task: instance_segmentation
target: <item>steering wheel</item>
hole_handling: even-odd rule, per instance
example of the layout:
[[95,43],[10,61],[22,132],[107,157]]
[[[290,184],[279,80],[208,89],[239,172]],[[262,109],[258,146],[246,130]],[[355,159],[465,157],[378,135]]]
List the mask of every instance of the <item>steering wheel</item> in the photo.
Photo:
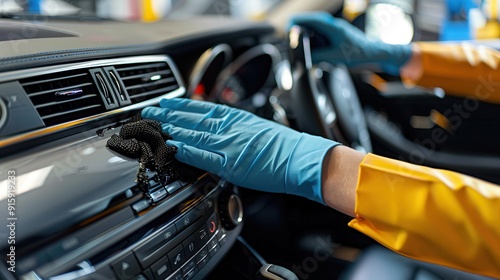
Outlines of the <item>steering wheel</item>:
[[335,65],[325,62],[313,65],[311,54],[311,38],[308,30],[300,26],[293,26],[289,33],[289,56],[294,84],[291,90],[291,105],[296,118],[297,128],[302,131],[335,140],[363,152],[372,152],[371,141],[362,107],[352,80],[348,71],[344,65]]

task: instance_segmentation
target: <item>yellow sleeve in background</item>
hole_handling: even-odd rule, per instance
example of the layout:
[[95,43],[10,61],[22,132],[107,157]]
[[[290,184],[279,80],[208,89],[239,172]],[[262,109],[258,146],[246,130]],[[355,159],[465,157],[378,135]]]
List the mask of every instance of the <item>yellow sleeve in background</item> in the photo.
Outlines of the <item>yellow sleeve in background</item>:
[[425,87],[440,87],[444,89],[447,94],[478,99],[478,100],[496,103],[500,103],[500,52],[488,47],[472,45],[467,43],[459,44],[451,44],[420,42],[415,44],[421,50],[422,60],[422,73],[419,79],[412,81],[405,80],[408,84],[414,84]]
[[368,153],[360,166],[359,179],[356,194],[356,218],[349,223],[350,226],[371,237],[385,246],[403,255],[416,259],[491,277],[500,277],[500,187],[487,182],[454,172],[415,165],[374,155]]

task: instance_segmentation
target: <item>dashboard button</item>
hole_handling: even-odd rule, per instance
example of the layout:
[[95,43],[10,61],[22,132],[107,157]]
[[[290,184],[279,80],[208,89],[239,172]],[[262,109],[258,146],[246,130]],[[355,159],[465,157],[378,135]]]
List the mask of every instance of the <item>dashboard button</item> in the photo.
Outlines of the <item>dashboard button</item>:
[[193,278],[195,275],[197,271],[197,268],[196,267],[194,268],[190,271],[184,275],[184,279],[187,280],[193,279]]
[[194,236],[191,236],[182,242],[183,245],[186,259],[188,259],[194,255],[198,249],[199,248],[196,242],[196,236],[192,235]]
[[223,246],[227,241],[227,235],[225,230],[223,229],[222,229],[218,231],[217,236],[218,241],[220,246]]
[[207,242],[209,237],[208,232],[205,225],[201,226],[196,232],[196,239],[200,247],[205,245]]
[[168,260],[166,256],[164,256],[150,267],[151,270],[156,280],[160,280],[165,279],[167,275],[168,275],[172,272],[170,269]]
[[164,241],[167,241],[173,238],[173,237],[176,233],[177,232],[176,228],[174,224],[171,225],[166,228],[166,229],[161,232],[161,235]]
[[216,246],[212,247],[209,251],[210,256],[212,257],[219,251],[220,247],[217,243]]
[[176,227],[179,231],[191,225],[202,216],[202,215],[197,207],[186,214],[187,215],[182,216],[179,220],[175,222]]
[[170,261],[171,266],[173,271],[177,270],[185,261],[185,256],[183,250],[182,244],[180,244],[177,246],[167,254],[168,257]]
[[174,181],[176,182],[171,183],[166,186],[165,187],[166,191],[170,194],[174,193],[175,192],[181,188],[182,186],[180,182],[178,181]]
[[215,201],[213,197],[211,197],[204,201],[204,205],[207,215],[210,215],[214,213],[215,211]]
[[209,251],[218,244],[217,240],[216,238],[212,238],[208,243],[207,246],[209,250]]
[[210,258],[211,257],[207,256],[206,257],[201,259],[197,264],[198,269],[200,269],[207,264]]
[[222,246],[227,242],[227,236],[225,233],[219,240],[219,245]]
[[160,183],[152,179],[150,180],[149,181],[149,185],[150,189],[156,187],[160,185]]
[[177,181],[179,182],[181,186],[185,186],[191,183],[190,182],[190,181],[186,179],[182,178]]
[[111,264],[111,266],[119,279],[130,279],[141,273],[141,270],[137,261],[134,256],[130,251],[129,253],[119,259]]
[[183,275],[186,275],[192,270],[196,267],[196,260],[194,259],[186,263],[186,265],[184,265],[182,269]]
[[169,280],[182,280],[184,279],[182,273],[182,272],[180,269],[179,271],[175,273],[168,278],[166,279]]
[[208,252],[208,250],[206,246],[205,247],[204,246],[196,256],[197,262],[200,262],[201,260],[209,255]]
[[218,231],[217,236],[218,240],[219,240],[224,236],[226,235],[226,231],[223,229],[222,229]]
[[166,253],[170,247],[166,245],[168,241],[172,239],[176,234],[177,230],[174,224],[172,224],[157,234],[151,239],[135,248],[134,251],[139,261],[144,268],[148,267],[155,261]]
[[212,214],[208,220],[206,224],[208,229],[209,234],[210,238],[216,231],[218,226],[217,219],[215,214]]
[[167,191],[163,188],[160,189],[150,194],[151,198],[155,203],[161,200],[167,196]]
[[150,206],[149,201],[148,199],[143,199],[137,202],[132,205],[132,208],[136,213],[141,212],[141,211],[146,209]]

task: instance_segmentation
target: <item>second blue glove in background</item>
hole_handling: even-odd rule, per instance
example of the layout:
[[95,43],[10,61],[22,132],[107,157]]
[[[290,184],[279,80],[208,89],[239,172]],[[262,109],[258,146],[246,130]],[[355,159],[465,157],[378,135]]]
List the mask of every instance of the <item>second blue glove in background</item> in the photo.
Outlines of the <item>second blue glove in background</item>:
[[333,63],[341,63],[349,66],[358,65],[364,63],[374,63],[379,65],[385,71],[394,75],[399,75],[399,68],[409,60],[412,54],[412,50],[410,45],[392,45],[377,41],[369,40],[362,31],[343,19],[337,18],[326,12],[308,12],[295,15],[290,19],[289,28],[295,25],[303,26],[317,33],[327,40],[327,45],[312,50],[312,57],[314,62],[327,61]]

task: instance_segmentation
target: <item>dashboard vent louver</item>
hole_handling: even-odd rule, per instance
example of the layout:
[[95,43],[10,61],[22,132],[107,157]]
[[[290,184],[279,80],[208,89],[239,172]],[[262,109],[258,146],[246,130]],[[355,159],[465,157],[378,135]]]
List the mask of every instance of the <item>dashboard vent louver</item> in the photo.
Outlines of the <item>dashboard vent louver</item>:
[[46,126],[55,125],[105,112],[98,89],[96,87],[90,74],[86,69],[81,69],[38,76],[21,80],[19,81],[24,88]]
[[179,88],[179,84],[167,62],[149,62],[147,63],[140,63],[117,65],[115,67],[123,83],[132,103],[134,104],[149,99],[160,96],[173,91]]

